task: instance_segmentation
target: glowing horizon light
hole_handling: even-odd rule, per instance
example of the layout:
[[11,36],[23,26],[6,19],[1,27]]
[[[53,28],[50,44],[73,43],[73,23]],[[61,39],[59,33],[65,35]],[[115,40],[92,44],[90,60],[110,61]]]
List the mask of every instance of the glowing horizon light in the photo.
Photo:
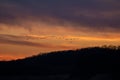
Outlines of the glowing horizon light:
[[[120,8],[119,1],[117,0],[112,0],[108,1],[102,0],[93,0],[89,1],[79,0],[72,1],[60,0],[54,0],[48,1],[50,0],[43,1],[39,0],[30,0],[24,1],[26,0],[14,1],[16,0],[8,1],[3,1],[1,0],[0,3],[0,55],[0,60],[3,59],[7,60],[10,59],[16,59],[33,55],[40,53],[63,50],[77,49],[87,47],[97,46],[108,45],[113,45],[117,46],[120,45],[120,22],[119,24],[120,18]],[[5,56],[5,55],[9,55],[10,57]]]

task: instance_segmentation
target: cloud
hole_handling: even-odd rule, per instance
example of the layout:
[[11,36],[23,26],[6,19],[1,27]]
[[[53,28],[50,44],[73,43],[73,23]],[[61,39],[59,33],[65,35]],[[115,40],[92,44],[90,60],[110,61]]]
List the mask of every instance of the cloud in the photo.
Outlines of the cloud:
[[19,45],[31,46],[36,47],[47,47],[45,48],[49,47],[47,46],[39,43],[27,41],[20,41],[16,40],[4,39],[0,38],[0,43],[2,44],[6,44]]
[[[19,45],[30,46],[37,47],[50,48],[49,46],[51,45],[41,44],[43,43],[32,42],[33,39],[38,39],[37,37],[28,36],[24,36],[12,35],[4,34],[0,34],[0,43],[2,44],[6,44]],[[40,38],[39,36],[39,39],[43,39],[44,38]],[[31,39],[31,41],[27,40],[30,39]]]
[[[38,47],[43,48],[48,48],[61,49],[59,48],[68,49],[76,47],[74,46],[61,45],[57,45],[45,43],[37,42],[33,42],[34,39],[46,39],[48,38],[44,38],[41,36],[32,36],[34,35],[30,36],[20,36],[12,35],[4,34],[0,34],[0,44],[9,44],[13,45],[26,46],[36,47],[40,48]],[[30,41],[27,39],[32,39]]]
[[[89,28],[91,29],[100,30],[112,28],[114,30],[120,30],[120,22],[119,24],[120,18],[120,4],[119,6],[120,1],[118,0],[22,0],[18,1],[14,0],[4,0],[6,1],[1,0],[0,3],[0,23],[15,25],[22,25],[21,21],[24,20],[36,20],[44,22],[48,24],[57,25],[65,25],[69,24],[73,26],[73,27],[77,29],[83,27]],[[31,26],[27,26],[28,28]]]
[[33,40],[44,39],[48,39],[48,37],[46,36],[41,36],[29,35],[16,35],[4,34],[0,34],[0,38],[8,39],[13,40]]

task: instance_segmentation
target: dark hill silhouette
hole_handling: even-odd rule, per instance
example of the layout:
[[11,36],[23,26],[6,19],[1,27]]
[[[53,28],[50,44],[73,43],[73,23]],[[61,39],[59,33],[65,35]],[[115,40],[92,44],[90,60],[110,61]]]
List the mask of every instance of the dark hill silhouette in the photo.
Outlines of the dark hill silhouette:
[[10,61],[1,61],[0,64],[0,75],[48,75],[65,74],[69,74],[70,76],[69,80],[70,80],[75,77],[79,78],[82,80],[86,80],[93,76],[94,76],[97,74],[103,74],[116,75],[114,76],[119,75],[120,71],[119,69],[120,67],[120,48],[118,47],[113,48],[101,47],[94,47],[90,48],[87,48],[75,50],[64,51],[52,52],[47,54],[34,56],[25,58],[26,59],[22,59]]

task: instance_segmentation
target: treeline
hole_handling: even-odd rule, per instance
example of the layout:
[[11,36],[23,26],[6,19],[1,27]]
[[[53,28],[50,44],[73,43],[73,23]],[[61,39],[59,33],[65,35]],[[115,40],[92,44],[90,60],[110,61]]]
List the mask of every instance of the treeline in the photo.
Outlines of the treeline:
[[92,47],[80,49],[75,50],[61,51],[51,52],[47,54],[40,55],[24,58],[26,59],[21,59],[12,61],[4,62],[0,62],[0,74],[3,75],[41,75],[58,74],[64,74],[81,75],[94,75],[100,73],[113,73],[120,72],[119,70],[120,58],[120,47],[112,46],[104,46],[100,47]]

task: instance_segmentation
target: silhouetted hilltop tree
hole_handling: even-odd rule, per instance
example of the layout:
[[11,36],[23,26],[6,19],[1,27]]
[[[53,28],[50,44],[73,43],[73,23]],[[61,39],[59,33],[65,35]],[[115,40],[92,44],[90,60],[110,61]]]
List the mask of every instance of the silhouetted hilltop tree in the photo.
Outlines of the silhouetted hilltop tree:
[[82,77],[86,77],[86,79],[93,75],[105,73],[114,74],[112,73],[117,74],[115,73],[120,72],[119,67],[120,69],[120,46],[116,47],[117,46],[104,46],[100,47],[94,47],[79,49],[75,50],[61,51],[51,52],[47,54],[39,55],[34,56],[25,58],[26,59],[21,59],[12,61],[4,62],[0,62],[0,74],[2,74],[6,75],[6,74],[10,75],[14,75],[18,74],[23,75],[30,75],[28,74],[37,75],[35,74],[40,75],[59,74],[71,74],[71,77],[79,76]]
[[78,58],[76,66],[74,67],[72,71],[73,71],[71,75],[70,79],[76,77],[80,79],[81,80],[89,80],[87,79],[91,78],[91,76],[95,76],[97,74],[105,74],[117,76],[120,76],[119,73],[120,75],[120,68],[119,70],[120,65],[119,67],[120,63],[120,51],[119,47],[113,46],[109,46],[105,47],[98,47],[86,48],[76,51],[79,52],[80,52],[79,58]]
[[116,46],[110,45],[104,45],[100,48],[112,49],[116,50],[120,50],[120,46]]

